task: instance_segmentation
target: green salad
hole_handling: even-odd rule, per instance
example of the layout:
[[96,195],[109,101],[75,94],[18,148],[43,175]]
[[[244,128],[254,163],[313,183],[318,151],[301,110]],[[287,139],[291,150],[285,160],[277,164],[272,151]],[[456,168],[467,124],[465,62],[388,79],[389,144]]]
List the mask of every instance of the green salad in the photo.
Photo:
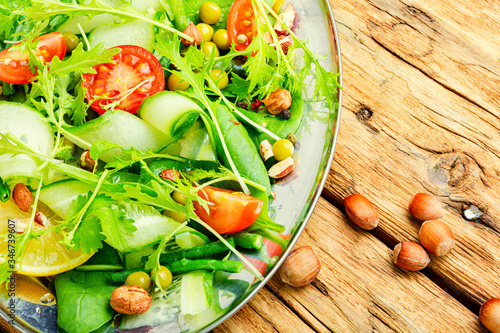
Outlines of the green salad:
[[303,100],[304,82],[309,75],[315,77],[313,102],[321,102],[331,109],[336,101],[338,74],[327,71],[319,63],[324,58],[308,50],[306,41],[296,35],[300,20],[292,3],[268,0],[17,0],[0,3],[0,281],[4,286],[0,298],[8,314],[12,295],[25,300],[45,289],[42,304],[50,306],[57,303],[57,322],[36,329],[65,332],[102,332],[162,325],[164,331],[199,330],[222,315],[270,270],[289,243],[284,227],[273,220],[269,208],[275,196],[272,184],[297,170],[296,135],[304,119]]

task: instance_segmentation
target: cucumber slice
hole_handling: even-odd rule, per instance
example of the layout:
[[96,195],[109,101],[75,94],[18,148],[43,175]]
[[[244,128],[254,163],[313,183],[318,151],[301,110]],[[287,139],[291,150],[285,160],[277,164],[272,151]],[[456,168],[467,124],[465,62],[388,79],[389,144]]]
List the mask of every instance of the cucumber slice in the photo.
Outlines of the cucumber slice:
[[164,91],[146,98],[142,103],[138,110],[138,115],[145,121],[158,129],[174,141],[178,139],[192,127],[202,110],[196,103],[187,97],[171,91]]
[[[166,146],[173,142],[173,140],[146,122],[135,116],[127,112],[118,110],[109,110],[101,116],[82,125],[77,127],[73,127],[66,129],[69,133],[90,144],[100,140],[104,140],[118,145],[126,149],[133,147],[141,151],[147,152],[149,150],[156,152],[163,150]],[[123,159],[127,159],[127,155],[118,149],[114,149],[100,156],[104,162],[113,162],[113,156]],[[82,146],[83,150],[91,147]],[[79,142],[74,143],[79,145]]]
[[[123,249],[124,253],[136,252],[160,241],[160,236],[168,235],[175,231],[181,224],[172,219],[160,214],[155,208],[146,205],[130,204],[125,206],[126,212],[126,217],[132,219],[137,229],[132,235],[123,235],[127,243],[127,247]],[[180,233],[193,230],[189,227],[183,227],[177,232]]]
[[61,218],[64,218],[68,216],[71,204],[79,195],[86,194],[90,191],[94,190],[93,186],[84,183],[80,181],[71,179],[72,180],[62,180],[43,187],[40,191],[40,195],[39,199]]
[[[173,331],[179,331],[178,327],[177,317],[180,312],[181,302],[181,291],[182,277],[181,276],[174,278],[172,284],[166,292],[168,299],[166,299],[160,291],[154,292],[151,293],[152,301],[151,305],[148,311],[143,314],[137,315],[123,315],[120,324],[120,329],[131,329],[148,326],[156,326],[166,324],[168,323],[172,325]],[[163,331],[170,331],[170,325],[166,326],[168,327],[162,326]]]
[[186,133],[176,142],[168,146],[165,152],[169,154],[179,156],[193,160],[201,160],[216,161],[215,153],[211,145],[209,136],[201,120],[199,118]]
[[147,13],[150,9],[155,13],[163,9],[163,7],[160,1],[161,0],[132,0],[131,5],[137,10],[143,13]]
[[204,235],[198,232],[188,232],[177,235],[175,238],[175,241],[178,246],[183,249],[187,249],[198,246],[204,245],[208,242],[208,238]]
[[105,48],[110,48],[122,45],[136,45],[142,47],[151,52],[153,52],[155,35],[154,28],[152,24],[142,21],[137,20],[117,25],[106,25],[95,28],[89,35],[89,42],[92,48],[93,47],[100,43],[103,43]]
[[210,308],[212,302],[213,282],[213,273],[203,270],[197,270],[182,275],[181,296],[181,314],[188,315],[196,315]]
[[132,329],[147,326],[151,326],[166,325],[161,327],[162,331],[170,331],[170,327],[174,331],[179,331],[179,324],[177,318],[178,314],[197,314],[207,310],[212,302],[213,290],[213,273],[203,270],[199,270],[184,274],[175,278],[172,284],[166,292],[169,300],[164,297],[160,291],[151,293],[153,300],[150,308],[146,313],[138,315],[123,315],[120,325],[120,329]]
[[[51,126],[45,118],[35,110],[18,103],[2,101],[0,103],[0,133],[6,134],[10,133],[16,137],[36,152],[49,156],[52,152],[54,145],[52,130]],[[29,156],[23,154],[17,155],[7,154],[0,154],[0,176],[9,186],[18,182],[23,182],[33,188],[37,186],[40,176],[32,173],[32,170],[39,166],[41,162]],[[0,152],[3,144],[2,140],[0,140]]]
[[92,16],[78,15],[70,18],[56,30],[62,33],[66,32],[70,32],[76,34],[82,34],[77,24],[80,24],[84,32],[88,33],[99,26],[112,24],[121,22],[120,18],[111,14],[105,13]]

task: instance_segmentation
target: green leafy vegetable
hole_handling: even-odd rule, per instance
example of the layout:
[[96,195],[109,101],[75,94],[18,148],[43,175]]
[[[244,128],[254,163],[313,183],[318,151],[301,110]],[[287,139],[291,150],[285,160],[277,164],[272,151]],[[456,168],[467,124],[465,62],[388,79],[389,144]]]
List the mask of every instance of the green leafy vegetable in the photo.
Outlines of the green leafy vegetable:
[[97,329],[112,319],[114,312],[109,304],[112,292],[116,287],[109,285],[110,277],[110,273],[104,272],[79,272],[74,270],[61,274],[57,275],[54,281],[55,285],[58,307],[58,325],[67,332],[78,333],[85,333]]

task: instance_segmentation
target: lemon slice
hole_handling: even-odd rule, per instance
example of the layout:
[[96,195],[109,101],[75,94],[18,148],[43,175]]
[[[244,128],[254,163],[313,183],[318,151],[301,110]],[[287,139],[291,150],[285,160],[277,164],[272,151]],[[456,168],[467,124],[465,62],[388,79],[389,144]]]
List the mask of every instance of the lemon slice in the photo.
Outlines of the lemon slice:
[[[49,276],[58,274],[72,269],[82,264],[90,258],[93,253],[89,254],[82,253],[80,250],[75,251],[68,248],[59,242],[64,238],[62,234],[52,231],[42,236],[38,239],[31,239],[27,244],[23,254],[21,262],[16,265],[16,269],[17,273],[33,276]],[[8,219],[29,219],[32,214],[21,211],[12,199],[6,202],[0,202],[0,253],[6,253],[8,248],[5,235],[9,232],[8,225]],[[42,211],[47,217],[49,221],[47,227],[53,226],[55,222],[50,221],[57,216],[39,202],[39,211]],[[2,263],[5,259],[0,259]],[[10,245],[15,246],[15,244]]]

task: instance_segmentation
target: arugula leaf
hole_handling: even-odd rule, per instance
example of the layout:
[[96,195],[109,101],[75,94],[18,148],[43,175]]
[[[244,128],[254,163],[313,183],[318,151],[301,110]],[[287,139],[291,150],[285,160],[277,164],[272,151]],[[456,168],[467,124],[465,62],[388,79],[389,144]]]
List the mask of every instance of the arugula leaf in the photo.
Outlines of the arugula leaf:
[[80,43],[72,52],[70,57],[64,60],[61,60],[57,57],[53,57],[49,73],[51,75],[65,76],[75,72],[82,74],[87,73],[97,74],[93,67],[97,65],[112,62],[111,57],[112,57],[121,51],[117,48],[108,49],[104,48],[103,43],[99,44],[87,51],[83,51],[83,43]]

